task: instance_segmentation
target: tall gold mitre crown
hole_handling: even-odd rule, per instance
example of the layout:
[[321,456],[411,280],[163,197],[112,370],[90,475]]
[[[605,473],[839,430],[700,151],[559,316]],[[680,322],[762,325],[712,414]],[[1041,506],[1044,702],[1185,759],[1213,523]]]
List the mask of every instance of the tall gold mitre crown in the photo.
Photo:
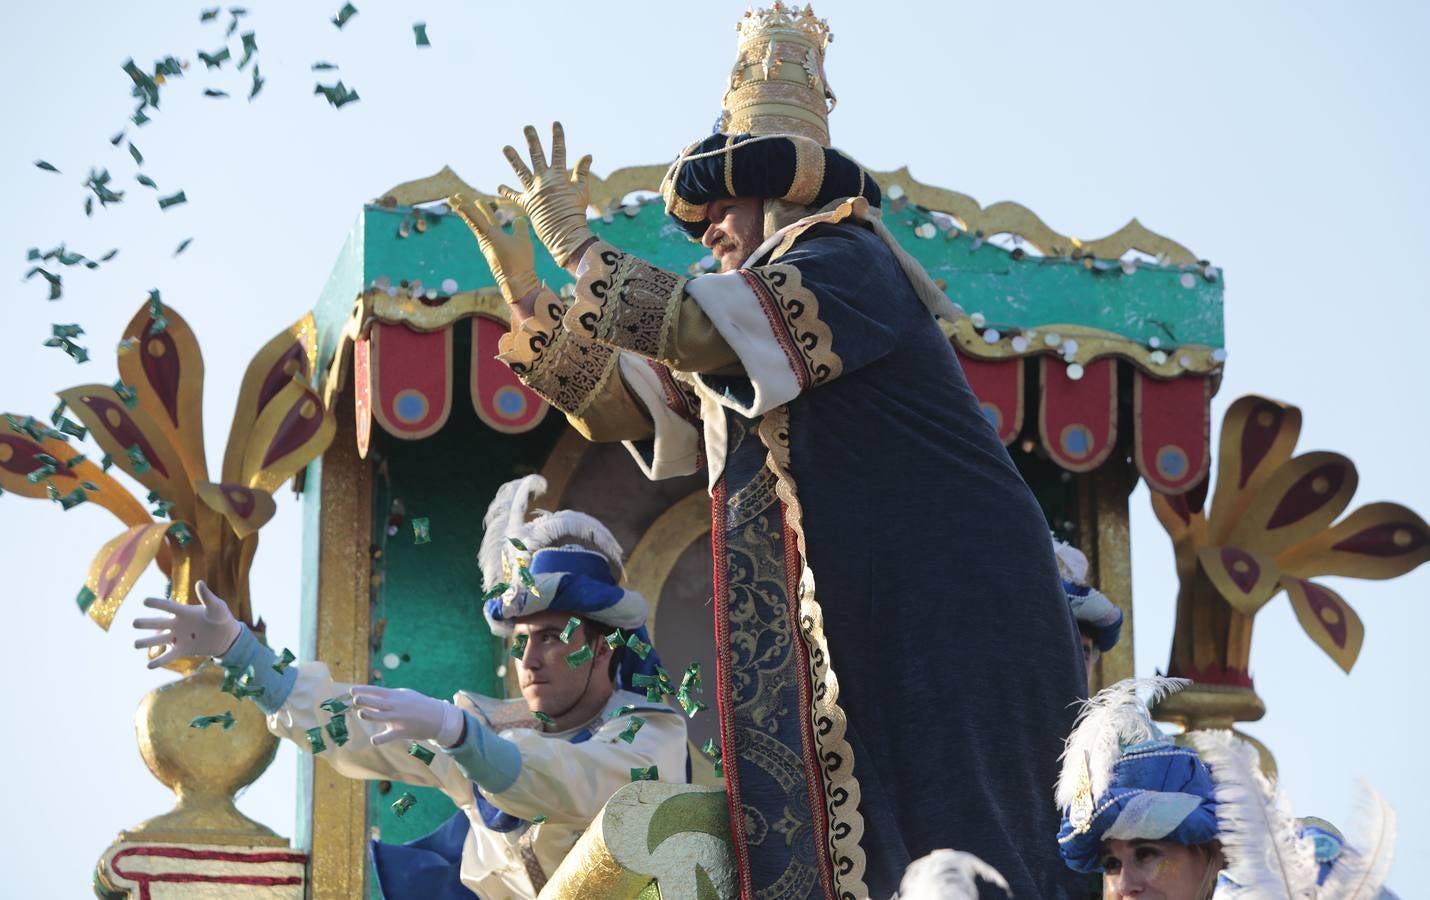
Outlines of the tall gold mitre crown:
[[777,1],[767,9],[748,9],[736,27],[739,36],[737,58],[722,102],[721,133],[792,134],[809,137],[824,146],[829,146],[828,115],[837,100],[828,86],[823,67],[824,51],[833,38],[826,21],[816,18],[810,5],[799,11]]

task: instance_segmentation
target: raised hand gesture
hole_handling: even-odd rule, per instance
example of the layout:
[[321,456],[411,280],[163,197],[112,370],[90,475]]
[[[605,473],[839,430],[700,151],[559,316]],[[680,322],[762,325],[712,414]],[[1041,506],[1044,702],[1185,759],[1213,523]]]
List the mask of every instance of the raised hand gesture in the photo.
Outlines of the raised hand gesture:
[[560,266],[566,267],[586,243],[594,236],[587,225],[586,212],[588,205],[591,158],[588,154],[579,161],[574,172],[567,171],[564,131],[557,121],[552,127],[551,161],[549,165],[535,129],[529,125],[524,130],[531,158],[529,168],[513,147],[507,146],[502,150],[523,186],[521,193],[503,184],[498,190],[501,195],[521,207],[529,217],[538,236]]
[[143,606],[170,613],[169,617],[136,619],[133,624],[135,628],[150,630],[157,633],[137,639],[134,646],[141,649],[157,646],[168,646],[167,652],[149,661],[148,668],[155,669],[179,658],[200,656],[221,657],[234,643],[244,627],[232,615],[225,601],[213,594],[203,581],[198,581],[195,588],[201,604],[185,604],[162,598],[146,598]]
[[534,270],[534,250],[527,221],[523,218],[515,221],[510,235],[494,220],[483,202],[469,200],[459,193],[447,198],[451,208],[467,225],[474,235],[503,296],[508,303],[517,303],[524,297],[541,286]]

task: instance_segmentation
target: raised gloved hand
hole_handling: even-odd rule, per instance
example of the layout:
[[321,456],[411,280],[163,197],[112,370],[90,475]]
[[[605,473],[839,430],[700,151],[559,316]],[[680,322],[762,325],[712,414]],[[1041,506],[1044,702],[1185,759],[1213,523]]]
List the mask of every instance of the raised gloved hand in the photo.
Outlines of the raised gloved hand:
[[146,607],[172,613],[168,618],[137,618],[133,624],[135,628],[152,630],[158,633],[136,639],[134,646],[141,649],[168,644],[168,650],[150,661],[147,668],[154,669],[179,658],[201,656],[218,657],[227,652],[241,633],[243,626],[233,616],[224,600],[214,595],[202,580],[195,585],[200,605],[186,604],[163,598],[148,598],[143,602]]
[[567,172],[564,133],[560,122],[553,124],[551,161],[549,166],[534,127],[527,126],[524,130],[532,163],[529,169],[514,148],[506,145],[503,151],[525,189],[520,193],[505,185],[499,187],[499,194],[522,208],[530,218],[537,235],[560,266],[565,267],[594,234],[587,225],[586,214],[589,192],[590,155],[582,157],[574,172]]
[[357,716],[364,721],[384,723],[386,727],[372,736],[372,744],[378,746],[397,740],[434,740],[439,746],[450,748],[461,739],[465,720],[461,711],[451,703],[435,699],[408,688],[394,689],[368,685],[353,686],[351,691]]
[[459,193],[448,198],[449,205],[475,235],[482,253],[506,302],[515,303],[541,286],[534,270],[534,252],[527,220],[517,219],[510,235],[494,220],[483,202],[469,200]]

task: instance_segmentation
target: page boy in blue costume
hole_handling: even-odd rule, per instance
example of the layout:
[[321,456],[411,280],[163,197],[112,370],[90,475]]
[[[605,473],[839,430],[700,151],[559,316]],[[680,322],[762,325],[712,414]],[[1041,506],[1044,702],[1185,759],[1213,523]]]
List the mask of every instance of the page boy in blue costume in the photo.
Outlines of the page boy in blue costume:
[[[349,777],[397,781],[442,789],[459,811],[434,833],[404,846],[373,841],[373,863],[386,900],[455,900],[462,897],[533,898],[610,796],[632,780],[632,769],[655,767],[658,780],[682,782],[688,777],[685,717],[667,705],[650,702],[634,677],[656,672],[658,656],[617,650],[604,637],[616,630],[649,644],[644,626],[649,607],[639,594],[620,587],[621,551],[611,534],[596,519],[567,509],[525,521],[529,496],[545,488],[539,476],[504,485],[487,516],[482,561],[487,589],[503,581],[517,585],[488,600],[485,611],[493,633],[514,638],[521,651],[515,662],[523,699],[503,703],[462,691],[448,703],[411,690],[334,683],[321,661],[274,670],[276,655],[228,613],[227,606],[200,582],[201,607],[150,599],[145,604],[173,615],[134,623],[157,632],[135,646],[169,646],[150,666],[181,656],[210,655],[249,676],[272,733],[294,741]],[[326,727],[336,718],[343,721],[344,741]],[[310,743],[309,730],[316,731],[325,746]]]

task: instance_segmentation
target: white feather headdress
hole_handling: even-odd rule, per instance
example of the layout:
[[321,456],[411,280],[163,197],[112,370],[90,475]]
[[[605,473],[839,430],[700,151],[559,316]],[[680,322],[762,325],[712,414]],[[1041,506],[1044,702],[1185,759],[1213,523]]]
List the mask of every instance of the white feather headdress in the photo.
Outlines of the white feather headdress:
[[978,900],[977,879],[993,884],[1011,896],[1009,885],[999,871],[972,853],[948,849],[938,849],[911,863],[904,874],[896,897],[900,900]]
[[[576,543],[605,557],[617,582],[624,579],[623,550],[607,527],[593,516],[575,510],[539,511],[535,517],[527,521],[530,502],[545,492],[548,484],[541,475],[529,475],[504,484],[499,488],[484,517],[484,532],[479,551],[484,590],[489,591],[501,581],[511,582],[514,571],[529,563],[531,555],[540,549]],[[527,550],[520,551],[512,541],[519,541]]]
[[1369,783],[1362,781],[1359,786],[1345,843],[1321,889],[1320,896],[1326,900],[1374,900],[1381,897],[1392,862],[1398,828],[1396,812]]
[[1146,704],[1137,694],[1138,689],[1151,689],[1152,703],[1191,684],[1187,679],[1157,676],[1149,678],[1133,678],[1125,679],[1103,690],[1085,702],[1065,745],[1055,799],[1059,810],[1069,810],[1083,784],[1084,772],[1091,778],[1091,797],[1101,797],[1110,785],[1114,767],[1126,746],[1163,737],[1159,728],[1153,723]]
[[1308,836],[1300,836],[1287,799],[1279,787],[1262,773],[1257,749],[1226,730],[1188,732],[1187,737],[1211,771],[1217,806],[1218,837],[1227,861],[1225,874],[1233,884],[1222,883],[1216,897],[1232,900],[1313,900],[1318,897],[1314,840]]

